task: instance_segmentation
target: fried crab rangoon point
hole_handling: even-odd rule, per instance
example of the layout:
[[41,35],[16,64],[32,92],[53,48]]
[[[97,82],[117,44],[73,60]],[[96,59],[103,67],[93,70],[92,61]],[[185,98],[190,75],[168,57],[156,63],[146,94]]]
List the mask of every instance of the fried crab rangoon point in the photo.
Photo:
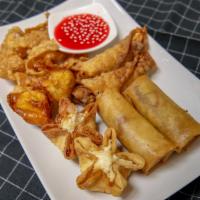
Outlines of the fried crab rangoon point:
[[115,196],[120,196],[127,185],[127,179],[131,172],[132,171],[136,171],[142,169],[144,166],[145,162],[143,158],[137,154],[133,153],[125,152],[121,152],[117,149],[116,140],[116,133],[114,129],[109,128],[106,131],[103,138],[103,142],[101,146],[98,146],[93,143],[90,138],[86,137],[77,137],[75,140],[75,149],[78,155],[81,172],[76,181],[78,186],[82,189],[87,189],[92,191],[96,191],[100,192],[109,193]]
[[89,103],[95,102],[95,97],[91,90],[87,88],[82,85],[78,85],[76,86],[75,86],[72,92],[72,98],[75,103],[81,104],[85,105]]
[[59,112],[54,122],[47,124],[45,124],[42,128],[42,130],[47,137],[61,150],[66,158],[71,159],[75,159],[76,157],[76,153],[74,147],[74,139],[79,136],[88,137],[97,145],[101,144],[102,140],[102,136],[98,133],[95,120],[96,113],[97,107],[96,109],[96,104],[92,103],[93,104],[88,104],[83,110],[79,112],[77,106],[72,103],[69,99],[65,98],[66,99],[61,99],[59,103]]
[[47,97],[44,92],[43,92],[39,90],[33,90],[26,88],[22,88],[18,86],[16,89],[7,96],[7,100],[11,108],[18,114],[26,121],[29,123],[36,125],[41,126],[49,122],[51,113],[50,110],[51,110],[49,102]]

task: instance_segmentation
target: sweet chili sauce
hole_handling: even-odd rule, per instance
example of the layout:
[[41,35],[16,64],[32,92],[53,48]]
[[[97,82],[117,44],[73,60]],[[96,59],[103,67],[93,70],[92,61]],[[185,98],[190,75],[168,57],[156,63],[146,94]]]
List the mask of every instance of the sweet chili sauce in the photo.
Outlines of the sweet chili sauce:
[[108,23],[103,19],[99,16],[91,14],[85,13],[87,14],[80,14],[69,16],[63,19],[56,27],[54,33],[56,39],[58,43],[62,45],[64,47],[69,48],[75,50],[81,50],[90,48],[95,47],[99,45],[105,41],[109,34],[110,30]]

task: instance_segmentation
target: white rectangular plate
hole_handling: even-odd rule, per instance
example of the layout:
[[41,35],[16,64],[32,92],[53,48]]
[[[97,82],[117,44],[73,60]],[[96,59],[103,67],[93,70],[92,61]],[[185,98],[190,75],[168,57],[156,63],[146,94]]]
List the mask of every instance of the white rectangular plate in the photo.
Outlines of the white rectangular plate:
[[[168,197],[196,178],[200,175],[200,140],[195,141],[188,150],[180,155],[173,156],[168,162],[160,166],[147,176],[140,174],[132,174],[129,186],[123,197],[116,198],[109,195],[80,190],[76,185],[75,179],[80,174],[78,164],[72,161],[65,160],[57,148],[43,135],[39,129],[26,123],[9,108],[6,99],[8,92],[12,90],[13,86],[7,81],[0,79],[0,102],[14,130],[31,162],[42,182],[52,200],[64,200],[68,199],[78,200],[82,199],[87,200],[93,200],[102,199],[106,200],[119,199],[125,199],[148,200],[146,199],[160,200]],[[150,52],[157,62],[159,69],[153,77],[153,80],[173,99],[181,106],[189,111],[196,120],[200,121],[200,81],[187,70],[150,37]],[[130,30],[138,26],[138,24],[113,0],[95,0],[104,5],[115,21],[118,29],[120,38],[128,34]],[[13,25],[17,25],[23,28],[32,26],[44,21],[45,17],[42,14],[35,17],[16,23],[0,27],[0,41],[2,41],[8,29]],[[86,5],[93,2],[92,0],[69,0],[49,11],[51,12],[72,9]]]

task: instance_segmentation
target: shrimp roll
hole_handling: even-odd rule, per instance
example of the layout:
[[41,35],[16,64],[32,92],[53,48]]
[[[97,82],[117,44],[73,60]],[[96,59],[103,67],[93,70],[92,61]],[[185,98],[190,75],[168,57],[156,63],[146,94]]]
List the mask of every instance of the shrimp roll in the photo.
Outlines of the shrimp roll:
[[179,152],[191,142],[194,138],[200,134],[200,124],[192,118],[192,116],[185,110],[181,108],[172,100],[156,85],[145,75],[138,78],[134,81],[132,83],[124,92],[125,97],[132,103],[133,103],[137,110],[148,120],[164,135],[173,142],[176,146],[176,151]]
[[144,166],[143,170],[146,174],[152,168],[160,161],[165,159],[171,154],[175,147],[171,142],[167,139],[158,131],[141,115],[134,109],[132,105],[128,103],[124,97],[116,90],[112,89],[108,89],[100,96],[99,96],[97,100],[99,112],[102,118],[106,124],[110,127],[114,128],[117,132],[117,137],[126,148],[131,152],[137,153],[144,158],[145,162],[145,166]]

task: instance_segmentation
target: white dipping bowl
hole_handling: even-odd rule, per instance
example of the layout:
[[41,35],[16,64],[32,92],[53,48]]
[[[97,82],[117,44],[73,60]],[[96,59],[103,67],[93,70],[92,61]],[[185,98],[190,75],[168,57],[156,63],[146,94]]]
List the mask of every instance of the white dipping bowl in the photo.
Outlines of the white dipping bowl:
[[[108,12],[101,4],[97,3],[93,3],[88,6],[81,7],[76,9],[64,11],[62,12],[51,13],[48,19],[48,31],[50,39],[54,39],[57,43],[59,46],[59,50],[64,52],[76,54],[87,53],[92,52],[98,50],[103,47],[110,43],[117,35],[117,30],[114,22],[112,18]],[[100,44],[94,47],[86,49],[76,50],[64,47],[57,41],[54,34],[56,26],[66,17],[79,14],[86,14],[84,13],[93,14],[99,16],[108,23],[110,29],[109,34],[105,41],[104,41]]]

